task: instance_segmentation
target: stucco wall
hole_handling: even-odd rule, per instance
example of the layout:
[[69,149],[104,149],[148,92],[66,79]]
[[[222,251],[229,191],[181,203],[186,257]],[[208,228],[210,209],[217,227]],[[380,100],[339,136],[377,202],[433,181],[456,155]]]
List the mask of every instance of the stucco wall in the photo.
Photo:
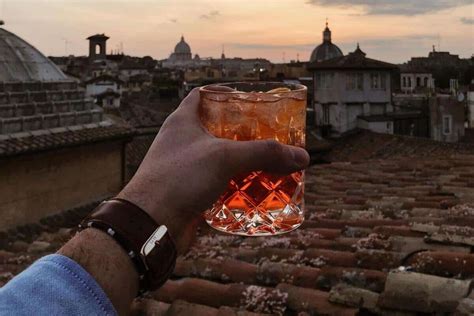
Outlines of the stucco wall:
[[[455,98],[448,96],[432,98],[429,101],[430,110],[431,138],[437,141],[448,142],[456,142],[464,136],[465,130],[464,126],[465,118],[465,111],[463,102],[458,102]],[[447,116],[450,117],[452,124],[450,133],[446,134],[443,130],[443,118]]]
[[468,116],[469,114],[468,120],[470,127],[474,127],[474,91],[470,91],[469,90],[467,99],[468,105]]
[[103,81],[87,84],[86,89],[86,96],[89,97],[93,97],[96,95],[106,92],[107,90],[111,90],[120,94],[122,92],[121,91],[117,83],[113,81],[110,81],[106,80],[108,81]]
[[114,194],[119,191],[122,185],[122,143],[101,143],[81,147],[69,148],[48,152],[22,156],[0,161],[0,219],[0,230],[37,221],[45,216]]
[[368,129],[375,132],[387,134],[393,134],[393,122],[391,121],[385,121],[383,122],[369,122],[368,125]]

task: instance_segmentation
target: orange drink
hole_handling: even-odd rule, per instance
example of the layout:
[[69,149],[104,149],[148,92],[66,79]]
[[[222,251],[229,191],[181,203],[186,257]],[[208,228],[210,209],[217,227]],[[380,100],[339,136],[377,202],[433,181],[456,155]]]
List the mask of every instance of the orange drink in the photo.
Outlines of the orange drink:
[[[285,144],[304,147],[305,143],[306,100],[307,90],[305,86],[293,84],[258,82],[217,84],[231,88],[235,91],[216,91],[210,86],[202,87],[200,91],[201,98],[200,115],[204,126],[217,137],[240,141],[273,139]],[[303,222],[304,190],[304,171],[282,176],[256,170],[249,173],[236,176],[229,183],[226,191],[204,215],[208,224],[218,230],[234,234],[249,236],[260,236],[286,233],[296,228]]]

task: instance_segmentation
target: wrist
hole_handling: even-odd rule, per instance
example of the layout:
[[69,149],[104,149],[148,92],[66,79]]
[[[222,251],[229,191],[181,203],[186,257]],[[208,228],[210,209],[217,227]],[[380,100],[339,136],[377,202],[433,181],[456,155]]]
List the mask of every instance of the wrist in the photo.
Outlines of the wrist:
[[69,257],[83,267],[97,282],[107,295],[116,309],[119,315],[124,315],[128,313],[130,302],[138,293],[139,285],[139,278],[135,268],[129,258],[127,254],[117,242],[106,233],[96,229],[90,228],[77,233],[74,237],[58,250],[58,254]]
[[155,290],[163,284],[172,273],[175,265],[177,254],[177,249],[172,239],[166,226],[158,223],[146,212],[137,205],[127,200],[115,198],[103,202],[82,221],[79,226],[79,230],[86,230],[90,228],[98,229],[110,235],[123,249],[133,263],[139,275],[140,281],[140,289],[141,293],[151,290]]
[[184,252],[192,241],[194,237],[199,218],[195,216],[190,212],[185,213],[163,203],[160,203],[161,199],[157,198],[157,194],[151,199],[152,194],[147,194],[144,190],[140,190],[135,187],[126,186],[117,196],[117,198],[125,200],[138,206],[149,215],[159,225],[166,225],[169,234],[174,242],[179,253]]

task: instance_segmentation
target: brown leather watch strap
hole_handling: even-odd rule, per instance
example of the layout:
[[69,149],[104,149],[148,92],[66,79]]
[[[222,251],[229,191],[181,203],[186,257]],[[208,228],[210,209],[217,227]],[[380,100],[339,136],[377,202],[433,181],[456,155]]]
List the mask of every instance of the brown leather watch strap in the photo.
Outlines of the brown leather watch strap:
[[112,199],[103,202],[87,217],[85,218],[79,226],[82,230],[88,227],[93,227],[104,231],[114,238],[122,247],[127,253],[135,265],[140,277],[140,293],[149,290],[153,290],[161,286],[170,276],[174,268],[176,261],[177,253],[175,245],[165,226],[159,226],[150,215],[134,204],[122,199]]

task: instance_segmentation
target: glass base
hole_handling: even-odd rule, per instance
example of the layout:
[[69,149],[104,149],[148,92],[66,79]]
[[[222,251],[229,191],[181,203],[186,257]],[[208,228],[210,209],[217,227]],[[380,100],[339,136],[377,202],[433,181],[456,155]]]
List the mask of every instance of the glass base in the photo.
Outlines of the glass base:
[[235,235],[246,236],[272,236],[279,235],[290,232],[298,228],[304,221],[303,211],[299,206],[291,205],[287,205],[284,209],[267,211],[255,209],[245,213],[238,209],[230,210],[225,206],[215,207],[207,211],[205,215],[208,225],[219,231]]

